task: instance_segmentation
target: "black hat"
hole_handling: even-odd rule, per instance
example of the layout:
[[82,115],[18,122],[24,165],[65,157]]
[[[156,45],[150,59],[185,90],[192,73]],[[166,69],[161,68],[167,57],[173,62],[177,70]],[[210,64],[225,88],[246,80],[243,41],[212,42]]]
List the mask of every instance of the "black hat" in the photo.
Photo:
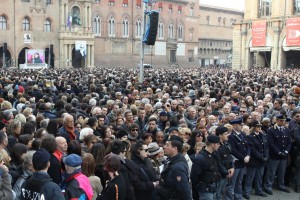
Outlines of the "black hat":
[[168,113],[165,111],[161,111],[159,114],[159,116],[168,116]]
[[217,136],[221,135],[226,132],[228,132],[228,128],[224,126],[220,126],[216,128],[215,132]]
[[211,135],[207,136],[207,141],[210,143],[220,143],[220,138],[218,136],[214,135]]
[[276,114],[276,119],[282,120],[286,120],[286,115],[282,114],[278,114],[277,116]]
[[243,119],[242,118],[239,118],[235,119],[231,120],[230,119],[229,124],[233,125],[234,124],[242,124],[243,123]]
[[33,155],[32,159],[32,163],[35,164],[45,163],[49,161],[51,156],[49,152],[43,148],[41,148],[37,150]]
[[260,122],[255,120],[256,121],[253,121],[250,125],[250,127],[261,127],[262,125]]

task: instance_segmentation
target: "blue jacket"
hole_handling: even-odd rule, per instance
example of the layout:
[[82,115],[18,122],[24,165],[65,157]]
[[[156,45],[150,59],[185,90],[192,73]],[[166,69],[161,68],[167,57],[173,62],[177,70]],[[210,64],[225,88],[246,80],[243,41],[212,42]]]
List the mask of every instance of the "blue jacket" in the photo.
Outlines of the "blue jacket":
[[[21,188],[22,188],[21,191],[26,191],[21,193],[22,194],[21,199],[24,200],[39,199],[43,199],[41,198],[43,195],[45,200],[63,200],[65,199],[61,191],[59,186],[53,182],[48,174],[44,172],[34,172],[32,176],[32,177],[25,181]],[[37,188],[39,187],[41,188],[38,192]]]
[[165,167],[161,174],[160,186],[159,186],[158,190],[158,194],[162,200],[170,199],[175,200],[190,200],[192,199],[191,194],[191,190],[189,182],[189,179],[188,166],[186,161],[182,154],[181,155],[180,153],[175,156],[169,159],[169,162]]

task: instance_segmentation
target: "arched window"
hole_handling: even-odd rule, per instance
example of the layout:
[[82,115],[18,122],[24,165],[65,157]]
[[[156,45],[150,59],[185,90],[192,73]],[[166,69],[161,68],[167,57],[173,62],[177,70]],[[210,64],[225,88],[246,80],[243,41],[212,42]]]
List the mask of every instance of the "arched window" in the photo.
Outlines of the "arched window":
[[51,21],[48,19],[46,19],[44,23],[44,32],[51,32]]
[[74,25],[78,25],[78,26],[82,24],[80,16],[80,10],[78,6],[74,6],[72,9],[72,24]]
[[168,29],[168,37],[169,39],[173,39],[174,37],[172,36],[174,36],[173,32],[174,28],[173,23],[170,23]]
[[22,27],[24,31],[29,31],[30,29],[30,19],[29,21],[28,17],[25,17],[22,22]]
[[123,37],[129,37],[129,23],[127,18],[126,17],[123,21]]
[[141,33],[142,27],[141,19],[137,19],[139,20],[136,22],[136,37],[141,37]]
[[159,39],[163,40],[164,38],[164,26],[162,22],[160,22],[158,26],[158,39]]
[[5,16],[0,16],[0,30],[7,30],[7,20]]
[[114,38],[115,34],[115,21],[114,17],[111,17],[109,20],[109,27],[108,31],[109,31],[108,35],[112,37],[113,36]]
[[183,26],[181,23],[178,27],[178,38],[179,40],[183,40]]
[[94,29],[94,34],[98,36],[101,36],[101,18],[98,16],[97,15],[94,19],[94,25],[93,23]]

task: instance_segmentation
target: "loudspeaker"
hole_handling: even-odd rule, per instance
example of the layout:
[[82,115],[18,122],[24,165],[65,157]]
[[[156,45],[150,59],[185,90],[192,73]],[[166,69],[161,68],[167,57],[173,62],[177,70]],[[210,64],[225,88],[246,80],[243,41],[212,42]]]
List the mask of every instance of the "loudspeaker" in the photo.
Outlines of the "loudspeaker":
[[3,46],[3,52],[6,53],[7,53],[7,43],[4,43]]
[[50,44],[50,50],[49,51],[51,55],[54,54],[53,48],[53,44]]
[[158,24],[159,14],[157,11],[150,11],[149,14],[149,23],[148,23],[145,35],[144,42],[148,45],[154,45],[156,40]]

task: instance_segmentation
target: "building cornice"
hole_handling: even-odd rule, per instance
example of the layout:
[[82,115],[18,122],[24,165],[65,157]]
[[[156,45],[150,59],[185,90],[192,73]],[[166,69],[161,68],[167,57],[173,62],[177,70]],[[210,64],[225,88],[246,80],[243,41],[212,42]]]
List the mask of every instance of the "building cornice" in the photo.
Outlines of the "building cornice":
[[187,5],[189,2],[186,0],[157,0],[157,2],[167,2],[180,4]]
[[244,15],[244,11],[237,10],[221,7],[214,6],[202,4],[199,6],[199,10],[211,11],[220,12],[231,14],[242,15]]

